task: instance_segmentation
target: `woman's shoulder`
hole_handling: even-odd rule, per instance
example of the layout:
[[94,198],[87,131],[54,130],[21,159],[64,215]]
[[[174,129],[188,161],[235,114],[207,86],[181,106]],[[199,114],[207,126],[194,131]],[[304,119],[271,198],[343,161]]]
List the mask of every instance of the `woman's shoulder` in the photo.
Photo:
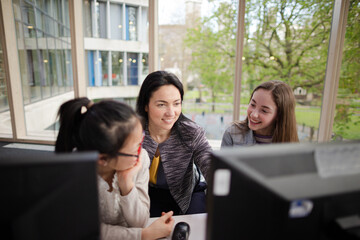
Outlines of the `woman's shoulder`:
[[224,134],[223,138],[224,146],[227,145],[224,143],[230,139],[231,139],[232,144],[230,145],[243,145],[254,144],[255,142],[253,135],[253,131],[250,129],[244,124],[240,122],[234,122],[227,128]]
[[244,134],[248,132],[249,130],[250,129],[243,124],[244,123],[238,122],[233,122],[227,127],[226,132],[230,133],[231,135]]

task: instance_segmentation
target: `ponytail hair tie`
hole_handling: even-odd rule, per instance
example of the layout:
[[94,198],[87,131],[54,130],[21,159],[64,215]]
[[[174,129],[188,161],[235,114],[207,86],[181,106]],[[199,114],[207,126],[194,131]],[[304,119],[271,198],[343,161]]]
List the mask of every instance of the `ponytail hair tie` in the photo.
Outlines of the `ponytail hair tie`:
[[95,104],[93,103],[95,102],[91,101],[86,105],[88,106],[82,106],[81,109],[81,114],[82,114],[86,113],[89,108],[90,108]]

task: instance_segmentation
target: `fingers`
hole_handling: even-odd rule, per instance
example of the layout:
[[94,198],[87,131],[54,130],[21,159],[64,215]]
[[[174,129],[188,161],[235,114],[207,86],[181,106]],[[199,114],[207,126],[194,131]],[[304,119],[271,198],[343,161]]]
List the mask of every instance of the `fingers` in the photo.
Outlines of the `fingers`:
[[171,223],[173,221],[174,221],[172,217],[173,215],[173,211],[170,211],[166,213],[162,212],[162,214],[161,218],[163,218],[163,219],[166,224]]
[[170,211],[166,213],[163,212],[162,215],[162,217],[167,218],[171,217],[172,215],[173,217],[173,211]]

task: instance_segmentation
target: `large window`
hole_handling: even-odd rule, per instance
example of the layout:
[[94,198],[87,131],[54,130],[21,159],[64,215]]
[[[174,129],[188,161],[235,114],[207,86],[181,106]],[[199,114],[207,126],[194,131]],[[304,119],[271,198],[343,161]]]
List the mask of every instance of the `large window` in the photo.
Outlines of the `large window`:
[[233,102],[232,98],[235,67],[236,29],[237,23],[237,1],[177,1],[176,3],[164,0],[159,0],[159,50],[160,68],[172,72],[177,75],[184,85],[185,93],[183,107],[184,114],[196,122],[206,130],[206,136],[210,139],[220,141],[226,126],[232,119]]
[[[329,140],[329,132],[333,129],[333,139],[351,140],[360,138],[359,127],[359,41],[359,1],[343,1],[337,0],[311,1],[223,0],[219,1],[201,0],[188,1],[184,0],[174,1],[158,0],[158,11],[150,12],[154,10],[157,2],[132,0],[86,0],[80,1],[58,0],[14,0],[1,2],[2,23],[1,38],[5,44],[1,46],[5,50],[0,52],[0,134],[13,134],[14,140],[28,141],[56,139],[53,129],[56,112],[61,103],[73,97],[73,70],[76,77],[76,96],[86,95],[92,99],[113,98],[134,102],[142,81],[150,71],[161,69],[175,73],[183,83],[185,91],[183,113],[206,129],[208,138],[219,143],[226,126],[237,117],[243,120],[251,91],[260,83],[272,79],[278,79],[286,82],[293,88],[297,101],[296,114],[300,141]],[[337,90],[336,110],[332,127],[323,121],[333,117],[322,115],[320,109],[335,109],[334,104],[327,106],[323,102],[329,91],[324,92],[329,82],[334,83],[333,90]],[[338,39],[333,46],[329,35],[335,33],[334,28],[343,27],[341,21],[333,16],[333,11],[339,13],[342,8],[348,17],[346,32],[334,34],[338,36],[345,33],[344,48]],[[330,51],[337,47],[343,50],[341,72],[329,77],[327,69],[335,69],[334,64],[326,63]],[[78,29],[72,32],[74,39],[85,37],[83,43],[71,45],[69,9],[74,17],[71,26],[83,26],[83,33]],[[156,12],[160,26],[149,29],[148,16],[153,21]],[[158,31],[159,35],[153,38],[149,47],[148,35]],[[233,92],[240,92],[241,84],[241,105]],[[236,43],[238,35],[243,39],[243,47]],[[245,22],[236,23],[241,16],[245,16]],[[76,17],[82,13],[82,24]],[[244,32],[237,32],[243,25],[245,25]],[[73,64],[72,54],[77,57]],[[239,88],[234,88],[234,79]],[[238,57],[238,50],[244,53]],[[328,131],[323,133],[325,124]]]
[[0,137],[11,137],[12,135],[11,119],[9,106],[7,86],[5,69],[4,62],[4,58],[2,42],[0,39]]
[[272,80],[282,80],[293,88],[297,102],[296,115],[300,141],[316,141],[319,124],[325,74],[333,5],[333,0],[307,2],[309,1],[269,1],[247,0],[246,5],[245,27],[246,31],[244,45],[242,89],[242,104],[241,113],[245,114],[251,91],[262,82]]
[[13,6],[16,28],[17,45],[20,67],[22,87],[23,101],[25,108],[25,116],[27,135],[54,137],[54,131],[50,128],[55,121],[57,109],[63,100],[62,94],[73,91],[72,63],[70,49],[70,28],[69,23],[68,0],[33,1],[17,0],[13,0]]
[[351,140],[360,139],[360,47],[360,28],[359,24],[353,24],[360,22],[360,1],[350,1],[346,30],[342,59],[340,78],[336,104],[336,110],[333,129],[333,139],[338,140]]

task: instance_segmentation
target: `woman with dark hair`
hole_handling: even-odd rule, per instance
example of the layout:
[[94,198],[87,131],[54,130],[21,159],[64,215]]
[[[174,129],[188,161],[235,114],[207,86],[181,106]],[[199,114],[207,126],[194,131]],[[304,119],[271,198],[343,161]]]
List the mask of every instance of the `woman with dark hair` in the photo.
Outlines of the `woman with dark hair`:
[[254,89],[251,95],[250,102],[248,106],[246,119],[242,121],[232,123],[225,132],[222,139],[221,147],[245,145],[251,145],[265,143],[274,143],[299,142],[296,123],[295,112],[295,106],[296,104],[293,92],[289,85],[281,81],[273,80],[261,84]]
[[147,152],[142,149],[143,129],[140,118],[130,107],[117,101],[105,100],[95,104],[85,97],[64,102],[61,106],[58,113],[60,117],[60,127],[55,148],[55,152],[90,151],[99,151],[98,168],[98,178],[99,204],[101,224],[101,239],[156,239],[170,235],[174,222],[171,211],[167,213],[146,228],[142,228],[147,224],[149,216],[149,206],[148,185],[149,175],[148,171],[149,159]]
[[149,193],[151,201],[150,212],[150,217],[160,216],[162,212],[173,211],[175,215],[180,214],[189,214],[205,212],[205,195],[206,183],[203,176],[207,177],[210,165],[210,154],[212,150],[205,136],[204,130],[182,114],[182,104],[184,92],[182,84],[174,74],[163,71],[156,71],[148,75],[142,84],[138,98],[136,107],[137,113],[146,120],[145,131],[145,136],[143,146],[148,152],[151,160],[150,173]]

